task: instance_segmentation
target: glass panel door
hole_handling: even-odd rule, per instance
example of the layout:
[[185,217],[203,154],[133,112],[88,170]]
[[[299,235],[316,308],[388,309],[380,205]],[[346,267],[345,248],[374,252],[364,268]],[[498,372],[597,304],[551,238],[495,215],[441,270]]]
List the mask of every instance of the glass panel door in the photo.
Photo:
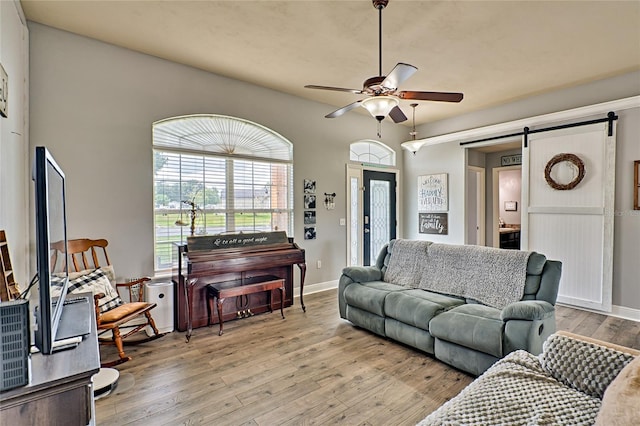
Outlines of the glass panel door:
[[365,170],[363,174],[364,191],[363,204],[363,265],[374,265],[381,248],[390,240],[396,238],[396,229],[397,225],[396,214],[396,185],[395,174],[391,173]]

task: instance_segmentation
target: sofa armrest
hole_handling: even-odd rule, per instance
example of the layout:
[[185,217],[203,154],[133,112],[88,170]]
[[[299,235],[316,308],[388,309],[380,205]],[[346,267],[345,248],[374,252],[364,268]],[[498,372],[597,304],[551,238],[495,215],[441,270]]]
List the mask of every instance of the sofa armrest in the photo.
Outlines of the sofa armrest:
[[376,267],[370,266],[354,266],[350,267],[343,268],[342,274],[346,276],[354,282],[363,282],[378,281],[382,279],[382,271]]
[[516,320],[543,320],[554,314],[555,309],[553,305],[545,301],[535,300],[531,300],[529,301],[519,301],[508,305],[502,309],[500,316],[503,321]]
[[355,283],[362,283],[381,280],[382,276],[382,271],[376,267],[370,266],[353,266],[344,268],[338,282],[338,301],[340,317],[347,320],[346,312],[347,304],[344,296],[344,292],[347,287]]

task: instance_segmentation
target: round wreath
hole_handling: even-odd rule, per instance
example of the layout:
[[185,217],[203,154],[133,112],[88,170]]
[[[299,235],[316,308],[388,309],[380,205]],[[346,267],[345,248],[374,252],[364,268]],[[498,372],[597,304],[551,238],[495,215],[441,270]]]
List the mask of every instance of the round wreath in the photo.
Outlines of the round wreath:
[[[549,186],[557,190],[570,190],[576,187],[582,180],[585,174],[585,169],[584,164],[578,156],[568,153],[562,153],[557,155],[556,155],[546,164],[545,171],[545,179]],[[570,182],[566,184],[560,184],[551,177],[552,168],[557,164],[566,161],[571,163],[578,168],[578,175]]]

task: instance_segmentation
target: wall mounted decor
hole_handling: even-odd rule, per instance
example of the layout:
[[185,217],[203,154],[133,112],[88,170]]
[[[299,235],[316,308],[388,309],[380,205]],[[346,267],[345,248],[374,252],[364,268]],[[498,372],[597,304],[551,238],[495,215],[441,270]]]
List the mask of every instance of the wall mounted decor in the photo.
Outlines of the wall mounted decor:
[[435,174],[418,176],[418,212],[444,211],[448,211],[448,177],[447,173],[442,173],[440,174]]
[[433,234],[448,235],[448,213],[419,213],[419,233],[426,234]]
[[505,201],[504,204],[504,210],[507,211],[517,211],[517,201]]
[[305,210],[304,213],[304,224],[307,225],[315,225],[316,223],[316,211],[312,210]]
[[[545,175],[545,179],[549,186],[557,190],[570,190],[576,187],[581,182],[585,175],[585,167],[583,162],[577,155],[568,153],[562,153],[554,156],[546,165],[544,173]],[[563,184],[559,183],[551,176],[553,167],[559,164],[568,164],[569,166],[574,168],[574,178],[569,183]]]
[[305,226],[304,229],[304,239],[307,240],[312,240],[316,239],[316,227],[314,226]]
[[522,164],[522,155],[520,154],[515,154],[513,155],[502,156],[501,159],[501,166],[507,166],[518,165]]
[[327,210],[331,210],[335,209],[335,203],[334,199],[335,199],[336,194],[335,192],[333,193],[324,193],[325,197],[324,203],[325,207]]
[[315,194],[316,190],[316,180],[304,179],[304,193],[307,194]]
[[304,197],[304,208],[307,209],[315,209],[316,207],[316,196],[312,194],[305,194]]

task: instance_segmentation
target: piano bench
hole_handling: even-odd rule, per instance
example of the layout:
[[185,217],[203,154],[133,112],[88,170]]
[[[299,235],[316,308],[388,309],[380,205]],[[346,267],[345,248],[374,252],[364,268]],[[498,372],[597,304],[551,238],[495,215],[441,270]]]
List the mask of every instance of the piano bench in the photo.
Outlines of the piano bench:
[[280,294],[280,307],[282,318],[285,319],[283,308],[286,293],[285,286],[285,280],[274,276],[264,276],[260,277],[254,277],[244,280],[237,280],[208,284],[206,288],[208,308],[208,325],[211,326],[211,322],[213,310],[213,303],[216,302],[219,322],[219,336],[223,335],[223,304],[226,298],[247,295],[262,292],[269,292],[269,306],[270,312],[273,312],[272,294],[274,290],[279,290]]

